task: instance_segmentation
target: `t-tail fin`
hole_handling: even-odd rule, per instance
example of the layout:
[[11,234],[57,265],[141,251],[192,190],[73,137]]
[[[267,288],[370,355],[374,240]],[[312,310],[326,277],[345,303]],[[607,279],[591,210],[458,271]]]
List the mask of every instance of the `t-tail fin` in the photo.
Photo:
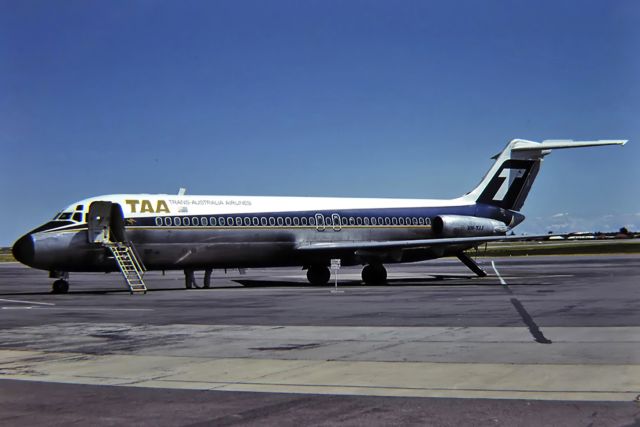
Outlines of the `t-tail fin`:
[[606,145],[624,145],[627,141],[621,140],[576,141],[570,140],[546,140],[542,142],[537,142],[515,139],[508,143],[504,150],[494,157],[495,163],[476,188],[461,198],[468,201],[493,205],[502,208],[516,211],[520,211],[537,175],[543,158],[554,149],[575,148]]

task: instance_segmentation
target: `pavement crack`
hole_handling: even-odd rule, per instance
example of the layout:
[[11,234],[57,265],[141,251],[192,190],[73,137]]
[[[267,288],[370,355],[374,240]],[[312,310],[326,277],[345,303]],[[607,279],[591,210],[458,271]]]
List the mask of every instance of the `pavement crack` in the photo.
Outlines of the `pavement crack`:
[[511,296],[510,301],[527,327],[532,336],[537,343],[546,344],[550,344],[553,342],[547,338],[546,338],[533,318],[528,312],[524,306],[516,296],[505,280],[502,277],[496,267],[494,261],[491,261],[492,266],[504,290]]

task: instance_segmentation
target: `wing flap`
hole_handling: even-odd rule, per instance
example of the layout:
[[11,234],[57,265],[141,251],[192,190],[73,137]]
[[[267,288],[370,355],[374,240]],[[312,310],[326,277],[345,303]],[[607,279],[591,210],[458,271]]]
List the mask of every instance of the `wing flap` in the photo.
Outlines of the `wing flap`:
[[387,241],[350,241],[328,242],[302,242],[297,245],[296,249],[300,251],[307,252],[342,251],[373,250],[382,250],[405,249],[427,248],[439,246],[470,245],[481,244],[490,242],[535,240],[552,236],[548,234],[541,235],[519,236],[497,236],[475,237],[442,238],[430,239],[409,240]]

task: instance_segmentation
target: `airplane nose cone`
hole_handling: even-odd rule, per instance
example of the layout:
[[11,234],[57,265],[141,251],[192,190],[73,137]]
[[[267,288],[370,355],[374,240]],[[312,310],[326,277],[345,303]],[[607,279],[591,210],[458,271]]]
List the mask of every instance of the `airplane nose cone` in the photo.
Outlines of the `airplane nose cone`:
[[15,259],[20,262],[27,265],[31,265],[33,263],[35,251],[34,248],[34,242],[32,237],[29,233],[16,241],[12,248],[12,252]]

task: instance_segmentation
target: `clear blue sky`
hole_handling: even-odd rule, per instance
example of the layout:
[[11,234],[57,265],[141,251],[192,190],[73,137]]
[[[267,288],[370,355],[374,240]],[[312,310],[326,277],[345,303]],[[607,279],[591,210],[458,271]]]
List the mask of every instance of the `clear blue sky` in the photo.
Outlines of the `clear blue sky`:
[[518,229],[542,232],[550,219],[569,218],[584,227],[640,226],[640,1],[440,1],[0,1],[0,245],[7,245],[75,200],[94,195],[125,192],[174,193],[182,186],[191,194],[223,194],[382,197],[455,197],[473,188],[490,165],[489,158],[513,138],[631,139],[627,146],[557,152],[548,158],[523,211],[530,218]]

